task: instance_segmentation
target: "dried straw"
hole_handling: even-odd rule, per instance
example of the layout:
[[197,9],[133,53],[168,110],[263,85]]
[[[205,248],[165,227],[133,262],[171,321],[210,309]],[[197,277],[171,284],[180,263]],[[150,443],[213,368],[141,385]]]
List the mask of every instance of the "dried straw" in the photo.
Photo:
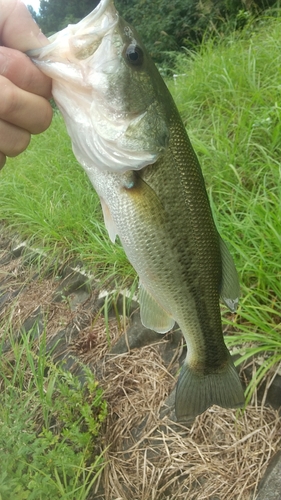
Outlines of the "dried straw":
[[[160,343],[114,357],[109,357],[103,366],[103,383],[106,398],[109,403],[109,413],[105,438],[108,449],[106,457],[107,463],[103,477],[105,493],[100,498],[107,500],[178,500],[182,499],[197,500],[252,500],[256,498],[258,482],[264,473],[269,460],[280,447],[281,437],[281,423],[279,414],[271,408],[255,406],[249,406],[245,412],[229,410],[213,407],[197,418],[191,427],[187,428],[172,421],[166,416],[162,421],[159,416],[161,406],[173,388],[175,379],[165,366],[160,354],[161,350]],[[177,365],[177,359],[173,362]]]

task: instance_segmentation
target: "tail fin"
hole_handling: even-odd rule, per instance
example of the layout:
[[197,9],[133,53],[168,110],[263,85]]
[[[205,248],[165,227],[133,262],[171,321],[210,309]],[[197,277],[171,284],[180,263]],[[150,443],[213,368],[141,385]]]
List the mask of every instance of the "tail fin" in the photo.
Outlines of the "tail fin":
[[175,410],[178,421],[188,421],[192,420],[198,415],[202,413],[208,408],[213,405],[217,405],[226,408],[236,408],[244,406],[244,395],[241,383],[237,372],[233,363],[230,355],[224,370],[206,375],[196,372],[190,368],[186,361],[182,368],[177,385]]

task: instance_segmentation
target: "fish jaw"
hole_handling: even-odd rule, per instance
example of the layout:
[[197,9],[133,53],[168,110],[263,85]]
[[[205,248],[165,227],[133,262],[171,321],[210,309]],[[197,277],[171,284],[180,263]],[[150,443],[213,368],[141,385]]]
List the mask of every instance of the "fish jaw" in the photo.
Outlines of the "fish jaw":
[[[139,170],[156,161],[166,150],[169,140],[169,111],[159,99],[159,90],[154,84],[155,68],[146,67],[147,54],[135,30],[119,16],[111,0],[102,0],[95,10],[84,19],[75,25],[71,25],[49,38],[50,44],[27,53],[42,71],[53,79],[53,96],[62,113],[71,139],[75,156],[88,173],[93,166],[113,172],[124,172],[128,170]],[[134,46],[144,60],[142,65],[131,64],[129,55]],[[77,123],[80,128],[77,135]],[[161,87],[166,87],[162,81]]]

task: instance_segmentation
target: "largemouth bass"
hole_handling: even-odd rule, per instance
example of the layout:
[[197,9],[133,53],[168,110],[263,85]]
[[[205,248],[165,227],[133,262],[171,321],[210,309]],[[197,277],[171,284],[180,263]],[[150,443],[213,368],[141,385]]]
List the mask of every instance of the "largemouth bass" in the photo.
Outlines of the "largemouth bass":
[[118,235],[130,261],[140,277],[140,312],[142,322],[146,327],[165,334],[177,322],[183,333],[187,346],[187,355],[177,383],[175,409],[178,420],[185,421],[195,417],[214,404],[224,407],[241,407],[244,403],[244,395],[239,378],[223,339],[219,300],[220,296],[233,312],[237,307],[239,291],[237,274],[233,261],[214,224],[200,166],[170,93],[135,30],[118,15],[112,0],[102,0],[95,10],[77,24],[70,26],[49,38],[50,44],[43,48],[32,51],[28,54],[43,72],[53,78],[53,96],[64,117],[75,155],[87,173],[100,198],[106,227],[112,242]]

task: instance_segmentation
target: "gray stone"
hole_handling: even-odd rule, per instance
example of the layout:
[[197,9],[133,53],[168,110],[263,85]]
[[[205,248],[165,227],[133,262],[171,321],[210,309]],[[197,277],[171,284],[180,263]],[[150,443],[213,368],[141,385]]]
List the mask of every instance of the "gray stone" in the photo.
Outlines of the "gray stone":
[[[269,388],[267,386],[266,382],[263,382],[258,389],[258,401],[263,401],[265,390],[266,392],[266,404],[271,406],[278,411],[281,407],[281,376],[277,373]],[[248,366],[244,367],[244,371],[249,381],[252,377],[253,369],[252,363],[255,363],[258,368],[261,362],[253,357],[248,359]],[[239,358],[239,354],[232,357],[235,358]],[[281,494],[279,499],[281,500]]]
[[[274,409],[280,409],[281,407],[281,377],[278,373],[267,391],[267,404],[271,405]],[[281,496],[280,495],[280,500],[281,500]]]
[[79,259],[72,259],[66,264],[61,267],[61,273],[60,273],[62,278],[65,278],[72,274],[75,271],[80,271],[86,274],[86,272],[84,272],[85,268],[83,261],[82,261]]
[[0,249],[4,249],[5,250],[9,248],[11,243],[11,239],[8,234],[5,230],[4,226],[0,222]]
[[83,288],[78,290],[77,291],[69,296],[69,303],[71,311],[74,311],[79,305],[83,304],[87,301],[90,296],[90,292],[87,289]]
[[43,333],[44,329],[44,318],[41,309],[40,305],[24,322],[21,327],[21,332],[30,333],[28,332],[32,331],[32,337],[33,339],[37,338]]
[[87,327],[91,321],[90,317],[87,312],[76,316],[71,322],[69,322],[65,328],[59,331],[49,339],[48,338],[46,349],[48,353],[51,353],[53,359],[56,363],[60,361],[65,360],[68,356],[72,356],[70,347],[75,341],[79,335],[80,331]]
[[1,290],[0,288],[0,311],[8,302],[12,302],[12,301],[22,290],[22,288],[18,288],[17,290],[13,291],[9,291]]
[[[163,349],[161,349],[161,355],[166,365],[169,365],[174,355],[174,353],[182,339],[182,333],[179,331],[172,331],[167,334],[161,334],[143,326],[141,322],[139,311],[133,313],[131,319],[131,323],[126,333],[122,335],[118,342],[113,347],[110,351],[110,354],[122,354],[128,351],[128,347],[131,349],[143,347],[163,340]],[[165,342],[164,341],[167,341],[168,338],[169,342]]]
[[128,351],[128,347],[131,349],[140,348],[146,345],[149,345],[163,339],[163,335],[155,332],[143,326],[140,320],[139,314],[135,313],[132,317],[132,322],[126,333],[119,340],[113,347],[110,352],[110,354],[120,354],[124,353]]
[[75,292],[79,291],[80,292],[84,292],[84,298],[87,294],[87,298],[90,294],[91,289],[89,277],[83,274],[78,271],[72,271],[68,276],[64,278],[57,288],[53,296],[53,302],[60,302]]
[[[166,342],[160,345],[160,353],[163,361],[166,367],[168,367],[173,359],[180,345],[185,342],[183,338],[183,335],[177,324],[172,331],[166,334],[164,338]],[[181,366],[184,361],[186,357],[187,350],[186,345],[183,345],[181,351],[180,355],[178,359],[179,367]]]
[[[126,314],[128,317],[132,315],[135,311],[139,310],[139,303],[134,300],[130,300],[121,293],[120,293],[116,301],[115,306],[117,310],[120,315],[123,315],[124,309],[124,298],[126,302]],[[116,316],[116,312],[114,307],[112,305],[109,311],[109,316]]]
[[25,243],[21,243],[21,244],[15,246],[11,251],[14,258],[17,258],[21,256],[26,250],[26,245]]
[[259,492],[258,490],[257,500],[281,500],[281,450],[279,452],[275,454],[271,461],[261,482],[259,486]]
[[[23,333],[31,333],[31,338],[34,339],[39,338],[43,332],[44,328],[44,319],[40,305],[23,323],[19,331],[14,334],[14,341],[20,343],[22,340]],[[11,342],[8,340],[3,343],[2,349],[2,353],[8,352],[11,348]]]

